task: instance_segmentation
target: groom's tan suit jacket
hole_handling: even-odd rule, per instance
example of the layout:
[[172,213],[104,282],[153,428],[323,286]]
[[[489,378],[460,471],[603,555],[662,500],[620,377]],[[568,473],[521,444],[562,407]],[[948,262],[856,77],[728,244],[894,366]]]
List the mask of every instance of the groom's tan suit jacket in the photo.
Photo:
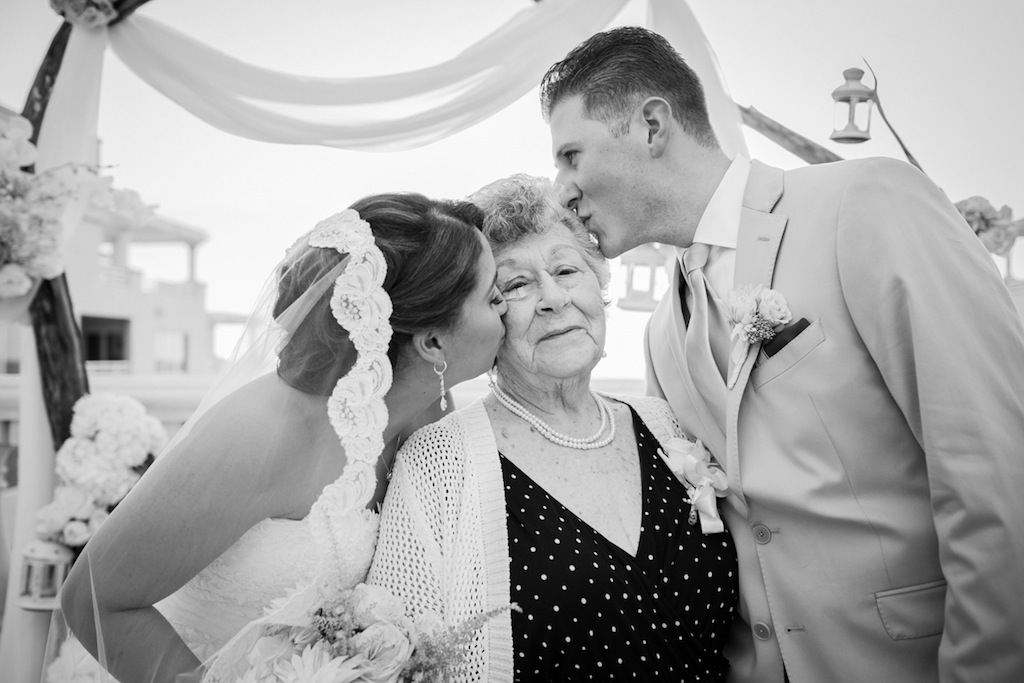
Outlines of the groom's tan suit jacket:
[[745,194],[736,257],[735,285],[764,284],[785,296],[795,320],[804,318],[811,324],[769,359],[753,348],[742,364],[736,384],[725,392],[725,425],[716,424],[684,360],[684,325],[677,265],[669,290],[650,320],[646,340],[649,393],[666,397],[685,430],[704,441],[726,470],[732,492],[723,508],[740,557],[741,607],[726,653],[731,662],[730,680],[757,683],[783,682],[783,661],[791,683],[959,681],[1024,681],[1024,346],[1020,321],[990,256],[940,191],[913,167],[893,160],[871,159],[784,171],[753,162]]

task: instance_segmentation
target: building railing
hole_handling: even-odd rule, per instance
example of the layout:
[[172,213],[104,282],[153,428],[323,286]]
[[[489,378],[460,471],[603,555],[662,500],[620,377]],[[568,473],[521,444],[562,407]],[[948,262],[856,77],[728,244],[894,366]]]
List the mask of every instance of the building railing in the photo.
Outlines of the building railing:
[[117,266],[105,266],[99,269],[99,278],[101,282],[127,289],[140,290],[142,285],[142,273],[128,268]]
[[158,296],[186,299],[198,298],[202,299],[205,295],[206,287],[205,283],[195,282],[181,282],[177,283],[169,282],[154,282],[151,291]]
[[111,360],[103,361],[95,360],[85,361],[86,370],[90,378],[97,376],[118,375],[128,375],[131,371],[130,361],[124,360]]

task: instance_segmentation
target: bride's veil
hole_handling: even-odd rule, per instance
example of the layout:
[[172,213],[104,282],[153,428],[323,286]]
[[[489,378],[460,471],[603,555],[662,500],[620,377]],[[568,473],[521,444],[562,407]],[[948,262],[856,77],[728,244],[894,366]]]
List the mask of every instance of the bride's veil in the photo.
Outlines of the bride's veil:
[[[162,453],[169,455],[214,405],[257,378],[277,370],[280,355],[296,331],[308,321],[311,312],[324,306],[324,299],[348,263],[348,257],[344,258],[318,278],[281,311],[282,284],[296,278],[299,270],[310,266],[301,258],[310,239],[308,234],[300,238],[287,252],[283,260],[277,264],[265,283],[230,357],[189,418],[172,437]],[[338,348],[339,355],[344,356],[344,349]]]

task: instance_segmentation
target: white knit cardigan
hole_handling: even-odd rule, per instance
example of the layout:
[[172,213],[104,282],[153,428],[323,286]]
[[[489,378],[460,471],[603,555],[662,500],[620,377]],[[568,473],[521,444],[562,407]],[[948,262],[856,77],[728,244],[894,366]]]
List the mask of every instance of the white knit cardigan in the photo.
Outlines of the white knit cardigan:
[[[399,454],[382,512],[378,542],[368,581],[385,587],[404,600],[409,615],[414,618],[427,611],[441,615],[446,625],[456,625],[483,612],[510,605],[510,561],[502,470],[490,421],[481,400],[415,433]],[[459,672],[459,681],[510,683],[514,674],[511,617],[507,610],[487,622],[476,637]],[[648,397],[613,397],[632,406],[662,446],[670,437],[683,435],[666,401]]]

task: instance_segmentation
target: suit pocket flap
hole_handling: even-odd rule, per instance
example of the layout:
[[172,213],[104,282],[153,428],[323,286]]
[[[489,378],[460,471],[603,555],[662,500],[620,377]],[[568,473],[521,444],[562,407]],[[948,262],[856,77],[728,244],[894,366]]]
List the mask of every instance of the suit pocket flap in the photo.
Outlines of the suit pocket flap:
[[945,601],[947,584],[945,580],[932,582],[875,593],[878,611],[887,632],[893,640],[921,638],[940,634],[943,630]]
[[816,319],[780,350],[751,371],[750,383],[756,389],[778,376],[794,365],[825,340],[824,330],[820,319]]

